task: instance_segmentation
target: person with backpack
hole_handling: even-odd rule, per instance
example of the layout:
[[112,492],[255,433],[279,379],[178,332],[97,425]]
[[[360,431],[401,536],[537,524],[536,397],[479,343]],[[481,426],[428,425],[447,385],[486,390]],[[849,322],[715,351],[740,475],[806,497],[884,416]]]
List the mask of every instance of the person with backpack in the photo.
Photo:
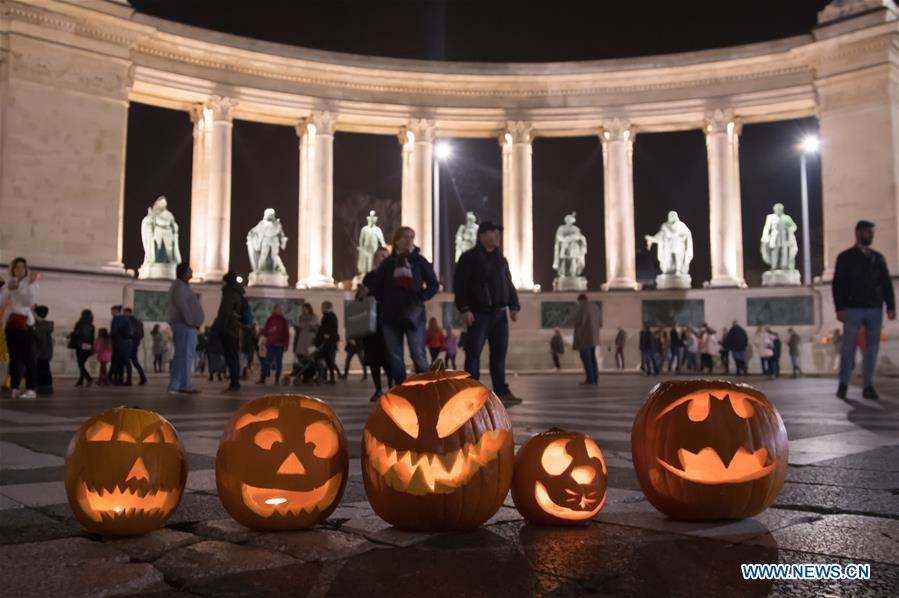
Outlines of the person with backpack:
[[[229,386],[222,392],[233,392],[240,389],[240,380],[241,376],[239,355],[240,349],[242,321],[246,320],[249,308],[244,295],[244,289],[237,280],[237,276],[232,270],[223,276],[222,295],[216,318],[213,324],[213,329],[219,337],[222,347],[229,376]],[[256,349],[254,342],[252,348],[254,353]]]

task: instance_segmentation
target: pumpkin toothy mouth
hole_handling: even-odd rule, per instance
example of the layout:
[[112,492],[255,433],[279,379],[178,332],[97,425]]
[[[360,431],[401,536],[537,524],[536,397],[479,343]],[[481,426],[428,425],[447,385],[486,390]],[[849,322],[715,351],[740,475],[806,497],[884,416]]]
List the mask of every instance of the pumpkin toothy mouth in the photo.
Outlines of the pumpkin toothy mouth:
[[117,486],[111,490],[102,487],[95,489],[90,488],[86,483],[82,482],[79,486],[77,499],[85,515],[99,523],[105,519],[113,519],[119,517],[131,517],[138,515],[150,517],[160,515],[165,511],[172,509],[177,504],[180,493],[174,491],[170,491],[145,487],[134,488]]
[[575,495],[571,495],[570,499],[577,508],[564,507],[557,504],[552,500],[547,489],[541,482],[537,481],[535,484],[535,499],[542,510],[548,514],[567,520],[583,520],[591,518],[597,514],[603,506],[605,499],[605,494],[599,502],[594,498],[596,491],[583,495],[579,498]]
[[241,490],[244,504],[257,515],[264,517],[269,517],[276,513],[283,516],[297,516],[304,513],[313,513],[324,509],[333,503],[341,486],[342,474],[337,473],[321,486],[308,491],[292,491],[274,488],[261,488],[241,483]]
[[443,454],[396,450],[379,441],[367,431],[364,432],[364,441],[368,460],[374,471],[381,476],[386,484],[395,490],[413,495],[440,494],[448,494],[456,491],[476,474],[480,469],[496,459],[497,455],[509,438],[509,430],[500,429],[485,432],[476,444],[468,444],[459,449]]
[[735,453],[729,464],[725,466],[718,452],[713,447],[706,447],[695,453],[682,448],[678,450],[678,457],[683,469],[678,468],[667,463],[663,459],[657,458],[658,463],[666,469],[679,477],[693,482],[706,484],[738,483],[752,481],[766,476],[777,466],[777,460],[773,460],[770,464],[764,465],[768,460],[768,452],[765,447],[752,452],[741,446]]

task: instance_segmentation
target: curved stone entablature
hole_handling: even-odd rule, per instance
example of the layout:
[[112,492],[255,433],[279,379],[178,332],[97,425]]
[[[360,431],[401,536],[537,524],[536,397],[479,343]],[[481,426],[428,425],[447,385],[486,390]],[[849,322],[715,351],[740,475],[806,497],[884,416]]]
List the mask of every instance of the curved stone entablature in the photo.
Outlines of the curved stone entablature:
[[[65,34],[75,46],[131,62],[129,99],[183,109],[214,95],[233,98],[236,118],[294,124],[314,110],[328,110],[339,115],[338,129],[390,133],[414,116],[433,119],[439,134],[495,136],[509,120],[532,120],[539,135],[566,135],[597,130],[604,119],[625,114],[640,129],[663,130],[699,127],[707,110],[725,106],[745,121],[766,120],[813,114],[816,108],[815,76],[858,67],[858,62],[896,43],[897,24],[893,21],[835,37],[816,40],[813,34],[751,45],[689,53],[627,59],[537,64],[493,64],[438,62],[368,57],[305,49],[214,32],[143,15],[117,3],[97,1],[88,6],[27,0],[6,3],[10,33],[20,27],[40,36]],[[27,57],[13,57],[13,66]]]

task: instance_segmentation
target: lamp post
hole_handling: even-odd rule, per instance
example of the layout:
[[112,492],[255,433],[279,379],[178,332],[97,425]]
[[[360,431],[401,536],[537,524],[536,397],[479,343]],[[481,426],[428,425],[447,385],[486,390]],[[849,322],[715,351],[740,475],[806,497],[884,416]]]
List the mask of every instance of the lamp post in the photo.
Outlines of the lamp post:
[[807,172],[807,155],[818,153],[820,142],[818,137],[814,135],[810,135],[805,137],[801,143],[801,151],[800,155],[801,167],[801,215],[803,236],[802,240],[803,246],[803,271],[802,275],[804,285],[808,286],[812,286],[811,269],[811,265],[810,244]]
[[435,272],[439,281],[441,260],[440,243],[441,208],[440,197],[440,161],[447,160],[452,156],[452,147],[446,142],[438,142],[435,147],[433,163],[433,208],[432,259]]

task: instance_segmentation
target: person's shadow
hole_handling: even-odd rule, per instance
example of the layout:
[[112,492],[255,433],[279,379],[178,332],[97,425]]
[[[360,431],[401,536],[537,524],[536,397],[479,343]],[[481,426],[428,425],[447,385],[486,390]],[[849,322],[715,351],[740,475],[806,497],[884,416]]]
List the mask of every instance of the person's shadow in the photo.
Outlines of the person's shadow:
[[847,398],[842,400],[851,407],[851,411],[847,414],[847,419],[856,426],[877,433],[889,432],[895,433],[896,422],[899,417],[899,402],[884,400],[882,396],[880,400],[876,401]]

